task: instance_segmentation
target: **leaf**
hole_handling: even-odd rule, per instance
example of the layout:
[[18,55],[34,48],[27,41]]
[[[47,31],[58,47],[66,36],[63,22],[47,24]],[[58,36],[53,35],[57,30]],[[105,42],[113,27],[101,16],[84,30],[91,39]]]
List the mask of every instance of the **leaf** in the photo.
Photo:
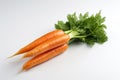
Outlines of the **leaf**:
[[68,26],[62,21],[58,21],[57,25],[56,23],[55,25],[56,29],[60,29],[64,31],[69,30],[69,26]]
[[108,39],[107,35],[106,34],[105,29],[107,28],[105,24],[104,25],[105,19],[106,18],[101,16],[101,11],[100,11],[94,15],[92,14],[90,17],[88,12],[87,12],[84,14],[80,13],[79,16],[76,16],[76,13],[70,14],[68,14],[67,19],[67,21],[66,22],[60,21],[59,20],[57,24],[55,24],[56,29],[60,29],[64,31],[69,35],[70,35],[71,39],[70,41],[73,42],[77,40],[77,41],[79,40],[81,42],[87,43],[89,45],[94,45],[95,43],[99,43],[101,44],[107,41]]

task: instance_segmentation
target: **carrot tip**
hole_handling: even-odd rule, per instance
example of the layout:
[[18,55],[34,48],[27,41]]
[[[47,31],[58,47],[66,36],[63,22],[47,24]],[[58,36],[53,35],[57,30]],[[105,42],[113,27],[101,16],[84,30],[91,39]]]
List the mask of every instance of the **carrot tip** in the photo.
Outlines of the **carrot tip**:
[[19,74],[25,71],[26,70],[21,69],[18,73]]
[[17,54],[18,53],[14,54],[11,56],[7,57],[8,59],[13,57],[17,55]]

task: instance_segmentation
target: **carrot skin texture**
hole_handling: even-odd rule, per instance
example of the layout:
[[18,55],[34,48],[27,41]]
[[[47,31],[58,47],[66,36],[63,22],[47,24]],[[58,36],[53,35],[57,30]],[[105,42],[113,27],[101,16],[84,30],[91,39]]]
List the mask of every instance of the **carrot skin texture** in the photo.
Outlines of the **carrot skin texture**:
[[51,50],[44,53],[36,56],[30,60],[26,62],[23,66],[22,70],[28,70],[33,67],[47,61],[52,58],[56,56],[61,54],[62,53],[66,50],[67,50],[68,46],[67,44],[64,44],[60,46]]
[[28,51],[29,51],[37,46],[42,43],[48,40],[49,39],[54,37],[57,36],[65,34],[62,30],[56,30],[52,31],[44,35],[30,43],[24,47],[22,48],[17,52],[13,55],[11,57],[15,56],[16,55],[24,53]]
[[24,54],[23,58],[34,56],[35,56],[39,54],[41,54],[49,50],[64,44],[68,42],[69,42],[70,38],[69,35],[65,34],[64,35],[56,36],[55,37],[50,39],[45,42],[44,42],[35,48],[29,51]]

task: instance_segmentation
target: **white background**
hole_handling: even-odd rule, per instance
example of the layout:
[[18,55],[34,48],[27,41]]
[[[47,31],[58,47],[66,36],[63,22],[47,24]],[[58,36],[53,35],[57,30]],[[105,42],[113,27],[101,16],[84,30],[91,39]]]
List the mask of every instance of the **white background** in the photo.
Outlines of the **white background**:
[[[120,80],[120,46],[119,48],[120,42],[120,1],[118,0],[0,0],[0,79],[3,80]],[[108,41],[102,45],[97,44],[91,48],[87,46],[84,44],[76,44],[70,45],[68,50],[61,55],[56,57],[53,59],[49,61],[35,67],[28,71],[19,73],[20,69],[21,71],[22,66],[26,60],[23,60],[19,61],[19,60],[21,56],[18,56],[11,59],[6,59],[6,58],[14,53],[19,49],[30,42],[42,35],[46,33],[55,29],[54,24],[59,20],[66,20],[66,15],[70,13],[71,14],[75,12],[78,14],[81,13],[89,12],[90,14],[94,14],[98,12],[100,10],[102,10],[102,16],[106,16],[106,21],[105,23],[108,27],[106,31],[108,36]]]

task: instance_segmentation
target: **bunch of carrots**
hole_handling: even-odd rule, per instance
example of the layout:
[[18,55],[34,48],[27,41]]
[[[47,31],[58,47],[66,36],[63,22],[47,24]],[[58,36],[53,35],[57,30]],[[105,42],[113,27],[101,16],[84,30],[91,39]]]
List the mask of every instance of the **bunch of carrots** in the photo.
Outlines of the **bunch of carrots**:
[[19,51],[14,54],[15,55],[9,56],[12,57],[21,54],[23,54],[23,56],[22,58],[34,57],[33,58],[27,61],[23,66],[22,70],[28,70],[33,67],[46,61],[64,52],[68,48],[68,44],[73,42],[78,41],[86,43],[90,45],[94,45],[95,41],[97,43],[103,43],[108,40],[107,39],[106,32],[105,34],[104,28],[106,28],[105,24],[102,23],[105,21],[105,18],[100,15],[101,12],[100,12],[95,15],[89,16],[88,13],[83,14],[85,15],[80,14],[78,19],[75,13],[71,15],[69,14],[67,17],[68,21],[64,22],[59,20],[57,24],[55,24],[56,30],[54,30],[46,34],[35,40],[19,50]]
[[12,57],[16,55],[23,54],[24,52],[23,58],[31,57],[36,56],[24,64],[22,69],[25,70],[27,70],[34,66],[35,66],[52,58],[58,55],[63,52],[68,48],[68,44],[67,44],[70,39],[71,38],[67,35],[61,30],[55,30],[53,31],[48,33],[37,39],[26,46],[20,49],[18,52],[11,56]]

